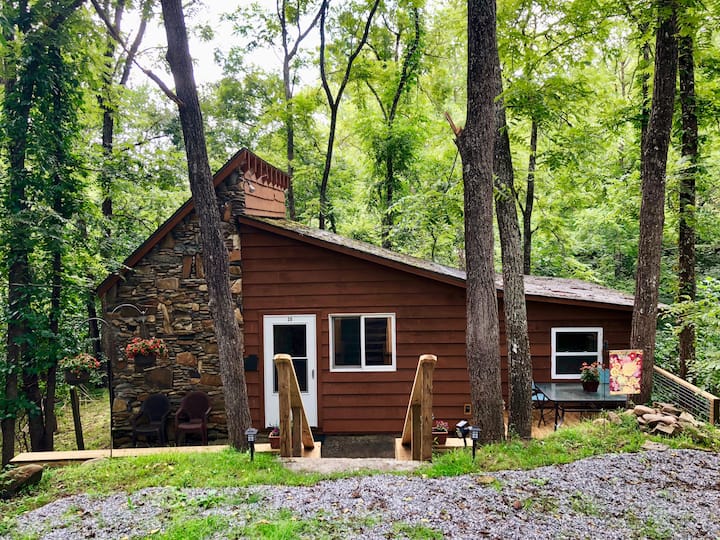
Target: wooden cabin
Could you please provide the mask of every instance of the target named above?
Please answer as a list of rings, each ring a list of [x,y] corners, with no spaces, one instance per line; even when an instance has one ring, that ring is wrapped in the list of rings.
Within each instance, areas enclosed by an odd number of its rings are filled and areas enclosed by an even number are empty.
[[[284,352],[293,357],[310,423],[323,433],[400,433],[419,355],[430,352],[438,357],[434,380],[434,416],[453,421],[471,416],[465,353],[465,272],[404,255],[284,219],[284,194],[289,178],[248,151],[241,150],[214,176],[230,258],[231,287],[244,329],[246,374],[252,419],[258,429],[278,424],[278,403],[272,366],[273,354]],[[113,435],[116,446],[129,442],[129,417],[151,392],[165,392],[176,405],[186,392],[200,388],[214,400],[210,434],[222,439],[225,433],[223,397],[212,323],[208,310],[197,219],[190,200],[124,262],[124,271],[109,276],[98,288],[106,317],[115,329],[111,338]],[[534,377],[537,381],[579,379],[579,363],[601,359],[608,349],[628,348],[633,298],[623,293],[579,280],[526,276],[525,282]],[[171,352],[152,366],[139,368],[126,359],[121,349],[134,335],[163,337]],[[501,340],[499,344],[505,365],[505,342],[502,305],[502,282],[498,277]],[[504,365],[504,391],[507,378]]]

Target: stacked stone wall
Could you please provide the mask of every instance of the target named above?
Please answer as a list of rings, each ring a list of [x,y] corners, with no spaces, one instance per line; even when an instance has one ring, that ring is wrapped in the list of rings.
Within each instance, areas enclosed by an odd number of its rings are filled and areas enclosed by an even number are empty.
[[[227,436],[223,393],[213,321],[208,305],[208,295],[204,272],[198,218],[194,210],[164,237],[104,298],[105,317],[113,326],[111,359],[112,371],[112,433],[114,447],[128,446],[131,441],[131,417],[138,412],[142,403],[150,394],[159,392],[169,396],[172,406],[168,428],[170,441],[174,441],[172,419],[184,395],[195,390],[207,392],[212,402],[209,430],[210,440],[224,440]],[[244,194],[235,174],[216,188],[223,220],[221,224],[229,254],[231,287],[236,306],[236,316],[242,325],[242,278],[240,236],[236,224],[244,204]],[[168,355],[156,358],[152,365],[142,366],[125,355],[124,348],[131,339],[138,337],[162,337],[168,348]]]

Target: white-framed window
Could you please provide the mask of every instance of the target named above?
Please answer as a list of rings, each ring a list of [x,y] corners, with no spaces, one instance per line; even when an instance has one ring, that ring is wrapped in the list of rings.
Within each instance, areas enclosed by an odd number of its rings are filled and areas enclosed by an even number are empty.
[[[330,371],[395,371],[396,367],[395,334],[395,314],[332,314],[328,316],[330,335]]]
[[[569,328],[552,328],[552,353],[551,366],[553,379],[580,379],[580,370],[582,363],[602,362],[603,329],[595,327],[571,327]]]

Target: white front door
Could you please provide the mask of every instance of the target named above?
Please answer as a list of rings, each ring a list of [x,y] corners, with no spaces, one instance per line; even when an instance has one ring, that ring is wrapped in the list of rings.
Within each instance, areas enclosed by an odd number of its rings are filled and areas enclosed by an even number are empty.
[[[273,361],[275,354],[290,354],[296,373],[307,418],[311,426],[317,426],[317,381],[316,374],[317,364],[315,315],[284,315],[282,316],[265,316],[263,320],[264,324],[264,389],[265,419],[266,427],[279,425],[279,404],[277,374]]]

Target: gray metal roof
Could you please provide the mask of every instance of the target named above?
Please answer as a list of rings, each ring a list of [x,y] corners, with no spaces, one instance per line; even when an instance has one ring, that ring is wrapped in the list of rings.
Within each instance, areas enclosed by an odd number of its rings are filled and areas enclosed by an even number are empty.
[[[402,254],[361,241],[341,236],[328,231],[314,228],[295,222],[280,219],[243,217],[242,220],[266,224],[273,228],[290,233],[294,236],[321,243],[328,247],[364,258],[370,258],[381,264],[399,265],[410,271],[414,270],[431,277],[435,276],[447,282],[453,282],[462,287],[467,277],[465,271],[430,261]],[[531,296],[559,302],[583,302],[616,306],[633,309],[634,299],[632,295],[597,284],[575,279],[526,275],[524,279],[526,296]],[[496,275],[496,285],[499,291],[503,288],[502,275]]]

